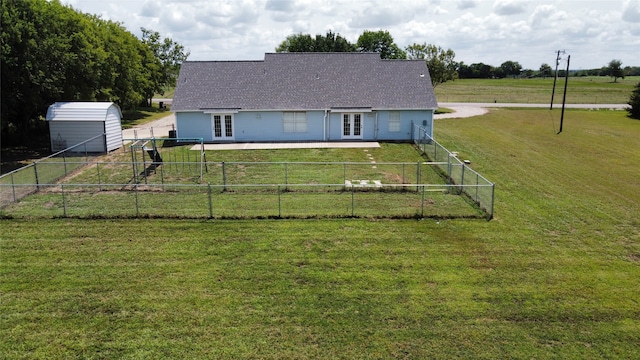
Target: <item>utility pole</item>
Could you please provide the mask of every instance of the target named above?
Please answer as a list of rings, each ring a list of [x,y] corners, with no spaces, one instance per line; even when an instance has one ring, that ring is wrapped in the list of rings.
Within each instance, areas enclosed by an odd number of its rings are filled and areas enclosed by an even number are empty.
[[[552,92],[550,107],[550,110],[554,109],[553,108],[553,104],[555,92],[556,82],[557,81],[558,67],[560,60],[560,56],[561,52],[563,54],[566,52],[563,50],[558,50],[557,52],[556,65],[555,70],[553,87]]]
[[[563,123],[565,108],[566,97],[569,74],[569,71],[570,55],[568,55],[567,60],[567,67],[565,77],[564,93],[563,98],[562,108],[560,125],[559,132],[556,134],[561,134],[563,127]]]

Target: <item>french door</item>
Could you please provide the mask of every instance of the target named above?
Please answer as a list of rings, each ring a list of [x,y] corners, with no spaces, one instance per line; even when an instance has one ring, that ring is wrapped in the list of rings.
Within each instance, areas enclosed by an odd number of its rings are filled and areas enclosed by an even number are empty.
[[[363,128],[362,115],[361,113],[342,113],[342,139],[362,139],[362,132]]]
[[[213,140],[233,140],[233,116],[230,114],[216,114],[212,116],[212,120]]]

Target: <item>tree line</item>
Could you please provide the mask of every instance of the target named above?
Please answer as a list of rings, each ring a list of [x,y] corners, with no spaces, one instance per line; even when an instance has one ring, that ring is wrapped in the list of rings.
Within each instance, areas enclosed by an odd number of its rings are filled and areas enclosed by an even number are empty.
[[[382,59],[402,59],[425,60],[430,70],[431,81],[434,87],[442,83],[455,78],[456,72],[455,53],[450,49],[446,50],[431,44],[424,43],[420,44],[415,43],[403,49],[396,44],[391,34],[384,30],[374,31],[366,30],[360,35],[355,44],[350,42],[340,35],[329,30],[325,35],[318,34],[314,37],[309,34],[298,33],[289,36],[275,48],[276,52],[374,52],[379,53]]]
[[[1,122],[2,140],[6,143],[20,143],[27,139],[32,131],[46,129],[42,119],[49,105],[57,101],[113,101],[126,110],[142,105],[150,105],[150,100],[154,95],[175,84],[180,65],[189,55],[181,45],[149,29],[143,29],[141,39],[125,29],[122,24],[77,11],[70,6],[61,4],[59,0],[2,0],[1,19],[2,28],[1,39]]]
[[[444,49],[435,45],[424,43],[420,44],[416,43],[408,46],[403,49],[395,43],[390,33],[384,30],[374,31],[366,30],[360,35],[355,44],[350,42],[340,35],[329,31],[325,35],[295,34],[289,36],[276,48],[276,52],[378,52],[383,59],[422,59],[426,61],[428,66],[434,87],[444,82],[455,79],[483,79],[512,77],[517,78],[553,77],[555,72],[549,64],[543,63],[538,70],[525,69],[516,61],[508,60],[497,66],[480,63],[467,64],[455,61],[455,52],[450,49]],[[622,68],[620,60],[612,60],[608,65],[597,69],[570,71],[570,76],[611,76],[615,81],[626,76],[640,76],[640,67],[628,67]],[[558,70],[559,76],[564,76],[566,70]]]

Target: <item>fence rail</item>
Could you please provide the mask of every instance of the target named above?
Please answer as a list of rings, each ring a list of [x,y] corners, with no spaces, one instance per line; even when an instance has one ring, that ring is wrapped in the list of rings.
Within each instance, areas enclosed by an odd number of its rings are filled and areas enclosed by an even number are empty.
[[[382,187],[335,184],[304,184],[220,185],[200,184],[192,185],[126,184],[57,184],[42,186],[38,195],[29,197],[5,209],[10,216],[20,218],[45,218],[66,217],[89,218],[123,218],[146,217],[171,218],[208,218],[213,219],[236,218],[335,218],[350,217],[359,218],[482,218],[487,216],[476,207],[470,206],[463,198],[454,194],[459,186],[446,185],[404,184],[387,185]]]

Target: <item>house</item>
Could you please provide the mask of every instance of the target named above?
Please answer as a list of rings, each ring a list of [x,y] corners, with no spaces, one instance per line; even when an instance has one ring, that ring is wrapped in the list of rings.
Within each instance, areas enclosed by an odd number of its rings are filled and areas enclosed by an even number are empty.
[[[122,144],[121,111],[117,104],[110,102],[57,102],[49,106],[46,117],[49,124],[51,147],[53,152],[60,151],[92,139],[84,145],[70,150],[76,152],[105,153],[120,148]]]
[[[181,138],[202,138],[207,142],[276,142],[299,141],[410,141],[414,130],[412,124],[421,125],[432,136],[433,116],[437,103],[426,64],[424,60],[381,60],[378,53],[268,53],[262,61],[187,61],[182,64],[171,109],[176,113],[177,136]]]

